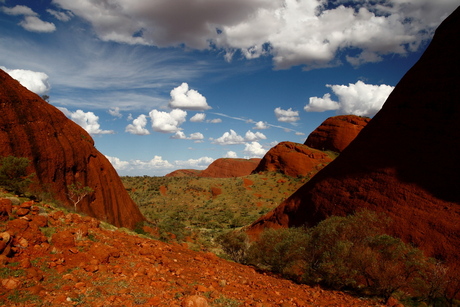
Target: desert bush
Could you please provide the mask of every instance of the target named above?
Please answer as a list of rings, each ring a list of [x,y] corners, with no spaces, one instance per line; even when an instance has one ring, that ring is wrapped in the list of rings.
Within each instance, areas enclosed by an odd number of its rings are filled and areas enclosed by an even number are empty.
[[[305,268],[305,259],[306,251],[310,240],[308,232],[301,228],[284,228],[282,229],[268,229],[263,232],[258,240],[251,245],[248,251],[247,262],[252,264],[260,268],[270,270],[276,273],[281,273],[286,276],[293,277],[299,269]]]
[[[321,222],[315,227],[308,229],[297,228],[281,229],[268,229],[262,233],[257,241],[252,243],[244,260],[262,269],[267,269],[290,278],[294,278],[308,284],[318,284],[335,289],[347,289],[379,296],[386,300],[397,291],[412,294],[431,301],[445,293],[449,283],[445,269],[423,255],[421,251],[397,238],[384,234],[385,228],[389,225],[389,220],[380,214],[369,211],[362,211],[346,217],[331,217]]]
[[[249,238],[247,234],[243,231],[231,231],[221,235],[217,237],[217,243],[220,244],[225,253],[233,260],[240,263],[244,263],[246,262],[248,247],[249,249]]]
[[[20,194],[24,193],[26,189],[32,182],[32,178],[35,174],[28,174],[27,169],[30,163],[30,159],[23,157],[19,157],[10,156],[6,157],[2,157],[0,160],[0,185],[9,190],[15,193]]]
[[[376,261],[376,255],[368,245],[369,239],[382,234],[389,221],[384,216],[365,210],[346,217],[333,216],[321,222],[316,227],[309,229],[310,242],[306,254],[308,264],[304,278],[305,282],[312,283],[320,283],[326,286],[338,289],[345,287],[357,287],[364,271]]]

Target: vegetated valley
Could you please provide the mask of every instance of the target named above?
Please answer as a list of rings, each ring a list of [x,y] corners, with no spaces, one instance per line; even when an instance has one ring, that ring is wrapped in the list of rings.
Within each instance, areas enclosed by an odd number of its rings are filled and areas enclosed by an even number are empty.
[[[243,177],[223,178],[179,177],[154,177],[142,176],[134,177],[126,176],[121,178],[128,192],[148,221],[143,229],[138,226],[137,231],[146,232],[163,240],[177,242],[188,242],[191,248],[219,252],[218,246],[215,242],[215,238],[224,233],[248,225],[264,214],[273,209],[307,181],[310,177],[300,177],[294,178],[278,172],[264,172]]]

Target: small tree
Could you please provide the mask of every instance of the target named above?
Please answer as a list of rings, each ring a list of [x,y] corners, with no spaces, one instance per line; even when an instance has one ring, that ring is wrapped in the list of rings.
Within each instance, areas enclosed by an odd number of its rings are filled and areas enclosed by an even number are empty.
[[[18,194],[24,193],[26,187],[32,183],[32,179],[31,179],[34,175],[34,173],[30,174],[27,173],[27,168],[30,164],[30,160],[24,157],[20,157],[8,156],[0,159],[0,185]]]
[[[77,184],[72,184],[67,186],[69,199],[73,202],[75,211],[77,211],[77,204],[85,197],[93,192],[93,189],[87,186],[83,186],[80,182],[75,183]]]

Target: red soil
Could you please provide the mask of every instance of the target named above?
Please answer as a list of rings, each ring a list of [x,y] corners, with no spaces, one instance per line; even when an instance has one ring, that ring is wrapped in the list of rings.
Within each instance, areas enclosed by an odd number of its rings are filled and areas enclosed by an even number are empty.
[[[13,238],[6,244],[10,250],[8,256],[0,255],[1,267],[8,267],[9,276],[4,275],[0,279],[0,301],[9,306],[35,306],[34,302],[17,303],[18,296],[22,301],[34,294],[37,305],[56,306],[90,306],[94,307],[113,306],[167,306],[171,307],[190,306],[229,306],[238,303],[242,306],[278,306],[301,307],[318,306],[380,306],[372,301],[354,297],[340,291],[329,291],[298,284],[259,272],[250,267],[224,260],[210,253],[192,251],[185,245],[169,244],[154,240],[131,235],[119,230],[105,230],[99,227],[99,221],[93,218],[80,216],[76,214],[65,214],[61,211],[51,211],[45,214],[40,210],[45,223],[43,230],[52,229],[57,230],[49,243],[34,221],[40,211],[33,209],[26,219],[20,219],[10,211],[10,222],[0,222],[0,232],[8,229]],[[0,248],[0,254],[5,251],[5,247]],[[22,239],[29,235],[31,239]]]

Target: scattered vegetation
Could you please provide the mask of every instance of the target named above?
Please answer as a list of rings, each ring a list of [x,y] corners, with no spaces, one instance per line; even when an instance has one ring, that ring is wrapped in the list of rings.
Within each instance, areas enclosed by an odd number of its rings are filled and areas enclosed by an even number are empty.
[[[448,273],[448,268],[433,259],[425,257],[420,250],[384,233],[389,221],[385,216],[368,211],[362,211],[347,217],[330,217],[311,229],[296,228],[278,229],[268,229],[261,234],[258,240],[249,245],[245,242],[249,239],[242,232],[225,234],[219,241],[223,246],[223,250],[235,261],[253,265],[263,270],[268,270],[299,282],[315,285],[319,284],[330,289],[352,290],[362,294],[379,296],[386,300],[395,294],[401,299],[410,298],[442,306],[447,306],[448,298],[459,291],[459,279],[454,272]]]
[[[164,177],[150,177],[146,176],[130,177],[121,177],[128,192],[149,222],[136,226],[136,232],[144,234],[143,226],[149,226],[157,232],[157,237],[164,241],[188,242],[192,247],[197,249],[212,250],[218,247],[214,240],[223,233],[247,225],[274,208],[309,179],[305,177],[293,178],[276,172],[233,178]]]

